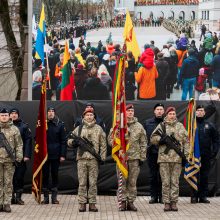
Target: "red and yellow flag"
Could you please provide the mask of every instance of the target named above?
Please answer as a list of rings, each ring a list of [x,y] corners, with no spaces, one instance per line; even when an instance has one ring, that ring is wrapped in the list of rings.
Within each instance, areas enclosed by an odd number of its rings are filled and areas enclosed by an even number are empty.
[[[140,51],[134,30],[131,18],[129,12],[127,11],[126,15],[126,19],[124,28],[123,37],[126,44],[127,50],[132,52],[134,56],[136,61],[137,61],[140,54]]]
[[[113,126],[112,124],[113,132],[113,141],[112,156],[113,158],[116,162],[118,168],[121,172],[124,177],[127,178],[128,176],[127,158],[127,154],[126,153],[129,147],[127,138],[128,136],[127,121],[126,117],[125,88],[125,57],[122,55],[118,60],[117,64],[114,78],[114,82],[112,94],[113,116]]]
[[[67,42],[66,40],[65,46],[64,57],[63,64],[63,68],[61,69],[62,75],[61,90],[60,99],[61,101],[68,100],[73,100],[73,92],[75,89],[74,75],[73,74],[70,62],[70,56]]]
[[[32,171],[33,175],[32,182],[32,193],[35,197],[35,199],[40,205],[41,201],[41,197],[42,181],[42,168],[47,159],[47,136],[46,129],[47,131],[46,114],[46,78],[43,82],[42,86],[40,103],[39,107],[38,118],[36,128],[36,137],[34,153],[34,161]]]

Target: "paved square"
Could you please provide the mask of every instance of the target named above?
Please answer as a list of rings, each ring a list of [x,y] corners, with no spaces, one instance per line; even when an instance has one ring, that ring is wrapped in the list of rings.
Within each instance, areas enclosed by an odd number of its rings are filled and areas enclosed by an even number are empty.
[[[138,212],[132,212],[128,211],[124,212],[119,212],[117,207],[117,203],[116,196],[98,196],[97,205],[99,212],[95,213],[90,212],[80,213],[78,211],[78,203],[76,195],[59,195],[58,198],[60,201],[60,205],[38,205],[31,194],[26,194],[22,196],[26,204],[24,206],[12,205],[12,213],[8,213],[0,212],[0,220],[18,220],[16,219],[23,220],[62,220],[124,220],[157,220],[166,220],[170,219],[181,220],[220,220],[220,197],[210,198],[211,204],[189,204],[190,198],[188,197],[181,197],[178,204],[179,212],[163,212],[163,204],[156,204],[150,205],[148,202],[150,197],[140,196],[138,197],[135,203],[138,209]]]

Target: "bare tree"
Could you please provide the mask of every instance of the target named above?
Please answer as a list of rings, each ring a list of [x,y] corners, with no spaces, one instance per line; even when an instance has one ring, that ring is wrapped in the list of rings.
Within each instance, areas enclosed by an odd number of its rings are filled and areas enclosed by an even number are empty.
[[[25,26],[27,26],[27,0],[19,0],[19,11],[14,13],[18,13],[17,20],[18,18],[18,22],[17,24],[19,29],[20,37],[20,46],[17,42],[12,27],[9,7],[8,0],[1,0],[0,3],[0,20],[3,32],[4,33],[7,45],[6,47],[9,52],[11,60],[11,64],[16,77],[18,88],[16,99],[16,100],[20,100],[21,95],[22,81],[23,70],[24,60],[25,37],[26,33],[25,32]],[[15,7],[17,6],[16,1],[14,1],[15,5]]]

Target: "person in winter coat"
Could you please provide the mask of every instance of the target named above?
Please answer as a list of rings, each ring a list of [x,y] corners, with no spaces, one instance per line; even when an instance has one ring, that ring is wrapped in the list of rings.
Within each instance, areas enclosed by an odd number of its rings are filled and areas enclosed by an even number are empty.
[[[182,100],[186,100],[188,92],[189,94],[189,98],[190,100],[193,96],[193,94],[194,88],[196,84],[196,80],[199,74],[199,70],[200,66],[198,59],[195,56],[195,52],[193,49],[189,49],[188,52],[189,57],[184,60],[183,63],[182,67],[180,71],[180,82],[182,82]]]
[[[160,52],[160,53],[157,54],[158,58],[158,60],[156,62],[156,66],[158,73],[158,78],[156,80],[156,98],[154,99],[161,100],[166,100],[166,81],[169,74],[169,66],[168,62],[163,58],[164,54]]]
[[[64,162],[66,155],[66,134],[64,124],[58,117],[56,114],[55,108],[50,106],[47,110],[47,119],[48,117],[47,125],[48,129],[47,130],[47,142],[48,158],[46,162],[44,163],[43,168],[43,173],[42,190],[44,194],[44,200],[40,203],[45,204],[49,204],[49,179],[50,173],[51,171],[52,183],[51,189],[52,193],[51,200],[52,200],[52,204],[59,204],[59,201],[57,200],[58,186],[58,172],[60,164],[60,162]]]
[[[83,90],[84,90],[83,95],[83,99],[88,100],[109,100],[110,98],[109,93],[106,86],[101,82],[100,78],[97,77],[97,68],[93,67],[91,71],[91,76],[87,79],[86,79]]]
[[[218,54],[215,55],[212,62],[212,66],[211,64],[214,73],[213,78],[213,87],[217,87],[220,88],[220,49],[219,47]]]
[[[131,51],[128,51],[127,56],[127,64],[128,64],[125,70],[125,88],[126,100],[132,100],[136,97],[134,97],[134,93],[136,89],[135,82],[135,78],[134,73],[136,70],[136,66],[134,57]]]
[[[205,35],[205,39],[203,43],[203,47],[207,53],[207,51],[212,51],[213,47],[213,40],[212,35],[210,32]]]
[[[158,72],[155,64],[153,64],[152,68],[148,69],[144,67],[140,67],[137,73],[135,73],[135,79],[136,81],[139,85],[139,92],[138,90],[139,99],[153,99],[156,95],[156,78],[158,78]]]
[[[26,123],[20,118],[20,114],[18,109],[13,107],[10,111],[10,117],[13,122],[14,125],[19,129],[23,143],[23,159],[18,166],[15,167],[15,170],[13,178],[13,191],[12,196],[11,203],[14,204],[24,205],[24,201],[21,198],[23,192],[24,182],[24,178],[26,170],[26,162],[30,160],[31,159],[32,149],[32,136],[31,131],[27,123]]]
[[[106,67],[104,64],[102,64],[99,66],[98,73],[98,78],[100,78],[102,83],[105,85],[109,93],[111,91],[112,87],[112,80]]]
[[[144,49],[145,47],[145,51],[142,54],[140,58],[139,62],[142,63],[145,68],[149,69],[153,67],[154,63],[154,51],[151,49],[149,44],[145,44]]]

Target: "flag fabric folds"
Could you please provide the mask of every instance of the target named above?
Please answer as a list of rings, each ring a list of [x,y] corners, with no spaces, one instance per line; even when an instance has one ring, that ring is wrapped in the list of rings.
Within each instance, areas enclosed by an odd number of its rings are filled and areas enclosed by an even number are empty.
[[[66,40],[65,46],[64,57],[63,64],[63,68],[61,69],[62,75],[61,90],[60,99],[61,101],[68,100],[73,100],[73,92],[75,89],[74,74],[73,76],[70,60],[70,56],[68,46],[68,44]]]
[[[188,161],[185,166],[185,168],[184,177],[189,184],[196,190],[198,190],[198,174],[200,170],[201,164],[199,141],[198,132],[196,121],[195,109],[196,107],[195,100],[191,99],[189,102],[185,118],[184,119],[184,125],[188,133],[189,140],[190,144],[190,149]]]
[[[42,86],[40,103],[39,107],[38,118],[36,128],[36,137],[34,153],[34,159],[32,171],[33,175],[32,180],[32,193],[35,197],[35,199],[40,205],[41,201],[41,197],[42,179],[42,168],[47,159],[47,136],[46,129],[47,131],[46,112],[46,80],[44,80]]]
[[[127,178],[128,176],[127,157],[126,153],[129,147],[127,138],[128,136],[128,132],[126,115],[125,90],[125,84],[124,80],[125,74],[125,58],[122,54],[118,59],[114,79],[114,83],[112,93],[113,118],[113,126],[112,124],[113,132],[113,137],[112,156],[113,158],[116,162],[118,168],[121,172],[124,177]]]
[[[36,46],[35,44],[36,53],[35,58],[37,59],[41,59],[42,61],[43,66],[44,64],[44,47],[46,32],[45,14],[44,8],[44,4],[42,4],[42,9],[40,17],[40,20],[38,26],[37,33]]]
[[[127,11],[126,15],[126,19],[124,28],[123,37],[126,44],[127,50],[128,51],[132,51],[132,52],[134,56],[136,61],[137,61],[140,54],[140,51],[134,30],[131,18],[129,12]]]

